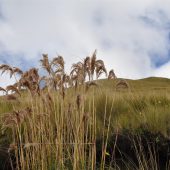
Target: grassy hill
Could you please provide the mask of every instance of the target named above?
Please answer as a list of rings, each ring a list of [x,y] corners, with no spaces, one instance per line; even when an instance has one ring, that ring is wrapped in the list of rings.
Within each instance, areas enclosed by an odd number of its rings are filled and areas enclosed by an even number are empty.
[[[37,95],[33,97],[29,92],[22,92],[20,97],[19,95],[16,100],[10,100],[4,96],[1,97],[0,102],[1,125],[2,131],[0,138],[0,153],[2,166],[4,166],[4,159],[10,158],[7,152],[8,149],[20,155],[20,160],[16,161],[17,166],[25,167],[25,169],[42,168],[54,169],[58,167],[69,169],[83,168],[87,167],[91,169],[98,166],[93,164],[96,160],[100,168],[109,167],[115,169],[119,167],[134,169],[148,169],[153,168],[159,169],[159,164],[165,163],[167,167],[161,167],[165,169],[169,168],[168,161],[169,157],[164,155],[170,154],[163,150],[169,148],[168,141],[170,137],[170,79],[164,78],[151,77],[149,78],[134,80],[122,80],[123,84],[119,83],[121,79],[109,80],[105,79],[101,80],[96,80],[94,84],[83,86],[78,86],[76,90],[73,87],[66,90],[64,96],[59,92],[55,92],[49,93],[46,89],[41,96]],[[156,152],[163,155],[165,159],[159,161]],[[134,148],[128,152],[126,147]],[[116,156],[123,162],[116,161]],[[133,155],[128,157],[127,154],[131,154],[133,149]],[[129,144],[129,138],[133,139]],[[80,148],[80,143],[84,144]],[[157,147],[164,148],[159,150]],[[37,162],[42,166],[36,165]],[[140,150],[143,146],[145,149]],[[126,156],[122,156],[125,152]],[[122,136],[126,136],[124,139]],[[155,148],[152,146],[158,146]]]
[[[128,84],[128,88],[121,87],[116,89],[116,85],[117,81],[113,80],[99,80],[98,82],[100,90],[96,90],[96,98],[99,107],[97,113],[98,117],[102,112],[104,112],[102,104],[99,104],[98,102],[105,103],[104,97],[101,95],[105,94],[108,98],[107,107],[113,102],[113,108],[111,112],[113,124],[119,123],[120,127],[127,128],[135,129],[143,125],[147,125],[147,128],[153,132],[159,132],[166,136],[169,136],[168,132],[170,127],[169,124],[170,116],[169,112],[170,102],[170,79],[162,78],[151,77],[147,78],[138,80],[126,80],[127,84]],[[97,92],[101,90],[101,93]]]

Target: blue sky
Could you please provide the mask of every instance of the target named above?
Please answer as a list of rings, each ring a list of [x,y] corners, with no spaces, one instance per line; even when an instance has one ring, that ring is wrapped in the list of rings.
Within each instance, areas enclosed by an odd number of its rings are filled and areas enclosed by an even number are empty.
[[[67,72],[72,64],[91,54],[95,49],[99,50],[97,54],[98,58],[103,59],[108,69],[114,69],[118,77],[132,78],[134,79],[152,76],[170,77],[170,0],[78,0],[61,1],[57,0],[10,0],[0,0],[0,63],[8,63],[14,66],[18,66],[24,69],[34,66],[39,66],[38,62],[42,53],[48,53],[50,57],[54,57],[59,54],[65,57]],[[12,81],[6,75],[0,78],[0,86],[3,86]]]

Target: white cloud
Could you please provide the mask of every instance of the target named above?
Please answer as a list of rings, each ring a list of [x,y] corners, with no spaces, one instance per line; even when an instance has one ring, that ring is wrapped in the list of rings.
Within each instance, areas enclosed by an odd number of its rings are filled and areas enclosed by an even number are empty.
[[[17,0],[13,1],[7,0],[1,0],[1,12],[4,17],[0,22],[0,56],[5,51],[16,57],[16,61],[20,59],[17,54],[21,54],[28,60],[39,59],[41,53],[48,53],[52,57],[58,53],[64,56],[67,66],[70,67],[71,63],[75,62],[92,53],[94,49],[98,49],[98,58],[104,59],[106,64],[109,69],[114,68],[119,77],[138,78],[153,75],[159,75],[155,66],[154,63],[159,60],[167,60],[169,47],[168,38],[170,24],[170,1],[166,0],[162,4],[162,0],[113,0],[97,0],[92,1],[88,0],[73,1],[35,0],[37,1],[31,0]],[[16,63],[12,59],[13,65]]]
[[[164,77],[170,78],[170,62],[169,62],[165,64],[158,69],[154,70],[152,74],[153,76]]]
[[[7,74],[5,74],[1,75],[0,73],[0,87],[6,88],[5,87],[10,84],[14,84],[15,83],[15,79],[13,78],[9,78],[11,77]],[[2,93],[3,92],[0,92],[0,96]]]

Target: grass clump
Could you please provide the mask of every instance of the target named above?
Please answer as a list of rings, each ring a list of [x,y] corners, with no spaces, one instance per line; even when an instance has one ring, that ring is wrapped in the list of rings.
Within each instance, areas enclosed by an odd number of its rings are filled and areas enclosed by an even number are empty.
[[[0,90],[6,94],[0,98],[1,132],[0,142],[4,148],[5,156],[11,169],[25,170],[40,169],[90,169],[158,169],[161,165],[158,158],[158,153],[164,152],[163,148],[157,153],[157,146],[163,147],[160,141],[163,139],[167,142],[170,135],[170,130],[169,97],[167,93],[169,90],[169,81],[165,81],[161,84],[157,79],[131,80],[118,79],[112,69],[109,73],[107,80],[97,80],[101,74],[107,75],[107,70],[102,60],[97,60],[95,51],[91,57],[87,57],[80,62],[73,64],[69,74],[65,72],[65,63],[62,56],[58,56],[50,60],[47,54],[43,54],[43,58],[40,60],[42,68],[47,72],[44,76],[40,76],[37,68],[32,68],[25,72],[18,68],[9,66],[2,64],[0,67],[3,73],[7,71],[16,78],[16,83]],[[148,134],[154,135],[161,134],[150,139]],[[156,83],[160,85],[153,88],[150,87]],[[164,158],[166,164],[168,169],[168,160]],[[40,86],[43,80],[44,87]],[[154,145],[150,143],[154,141]],[[166,145],[168,149],[170,145]]]

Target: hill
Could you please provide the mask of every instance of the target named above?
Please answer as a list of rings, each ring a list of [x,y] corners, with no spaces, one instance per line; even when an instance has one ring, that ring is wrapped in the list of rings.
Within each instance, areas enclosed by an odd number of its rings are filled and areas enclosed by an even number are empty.
[[[132,159],[134,165],[129,165],[132,169],[136,166],[143,166],[149,168],[149,166],[158,166],[153,163],[157,158],[150,160],[149,165],[145,164],[147,157],[140,162],[140,158],[149,154],[150,158],[156,150],[156,148],[152,151],[145,148],[140,156],[134,159],[134,153],[139,154],[138,146],[142,146],[146,147],[140,140],[145,138],[160,147],[169,148],[168,141],[170,137],[170,79],[164,78],[151,77],[137,80],[123,79],[109,79],[95,80],[93,83],[79,86],[76,88],[69,88],[65,90],[64,99],[60,91],[51,93],[46,89],[43,94],[32,96],[32,94],[23,91],[19,97],[16,93],[17,100],[11,100],[1,97],[0,102],[1,125],[2,131],[0,138],[0,146],[4,149],[0,149],[1,165],[7,156],[8,149],[13,149],[18,146],[18,154],[24,154],[19,163],[27,163],[21,166],[31,166],[35,168],[34,164],[30,164],[27,160],[30,154],[34,155],[30,161],[41,161],[41,159],[46,160],[46,155],[42,155],[44,152],[48,155],[52,155],[44,167],[55,166],[55,161],[59,159],[65,159],[63,153],[75,155],[75,148],[70,147],[71,143],[88,143],[88,145],[83,145],[83,149],[77,145],[74,146],[78,149],[74,159],[84,161],[85,157],[81,160],[77,157],[80,153],[87,156],[84,152],[87,148],[89,155],[89,159],[95,158],[98,163],[99,161],[101,166],[110,165],[110,161],[116,166],[125,166],[113,160],[113,148],[116,144],[119,149],[127,154],[133,153],[130,158],[120,156],[120,154],[115,148],[114,151],[117,156],[127,163]],[[72,162],[65,162],[64,167],[70,166],[70,167],[79,165],[74,165],[75,161],[68,157]],[[122,138],[121,135],[127,137],[131,136],[134,139],[129,144],[126,138]],[[133,146],[134,150],[126,151],[122,143],[129,147]],[[97,150],[89,145],[96,141]],[[164,156],[168,153],[161,149],[159,153]],[[167,163],[167,159],[162,159],[164,160],[158,164]],[[18,141],[20,145],[10,147]],[[58,151],[59,157],[53,157]],[[154,147],[152,145],[147,143],[147,147]],[[67,145],[67,148],[64,148],[63,144]],[[50,149],[48,145],[52,145]],[[104,156],[103,153],[102,146],[104,150]],[[137,143],[132,143],[137,140]]]

